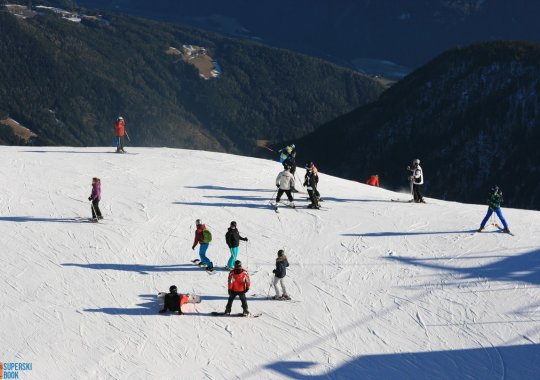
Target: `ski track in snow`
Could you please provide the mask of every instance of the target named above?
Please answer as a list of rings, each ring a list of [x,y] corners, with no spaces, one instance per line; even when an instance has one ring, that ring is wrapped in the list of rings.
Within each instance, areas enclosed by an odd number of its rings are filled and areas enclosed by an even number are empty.
[[[282,167],[276,162],[216,153],[169,149],[131,148],[137,155],[111,155],[106,148],[38,148],[0,147],[3,180],[0,198],[1,285],[0,338],[0,360],[33,362],[35,378],[207,378],[211,379],[346,378],[528,379],[540,372],[540,266],[540,212],[502,209],[516,236],[501,234],[493,227],[480,234],[474,233],[487,207],[431,200],[425,206],[389,201],[402,195],[321,174],[320,187],[326,211],[281,207],[278,215],[267,205],[275,190],[274,179]],[[207,254],[217,267],[224,266],[229,256],[224,237],[229,222],[236,219],[241,235],[249,237],[249,244],[241,243],[239,256],[251,273],[252,285],[247,301],[251,312],[262,312],[260,319],[212,317],[209,312],[225,310],[227,271],[209,275],[189,261],[199,256],[191,248],[196,218],[202,218],[214,235]],[[180,291],[201,294],[203,302],[184,306],[184,316],[158,314],[157,292],[167,290],[174,283]],[[286,286],[295,303],[266,300],[275,292],[270,286],[277,249],[285,249],[290,263]],[[93,175],[102,178],[103,201],[99,204],[106,219],[96,224],[74,220],[90,216],[90,182]],[[295,201],[300,206],[307,204],[303,193]],[[239,299],[233,303],[233,312],[241,311]]]

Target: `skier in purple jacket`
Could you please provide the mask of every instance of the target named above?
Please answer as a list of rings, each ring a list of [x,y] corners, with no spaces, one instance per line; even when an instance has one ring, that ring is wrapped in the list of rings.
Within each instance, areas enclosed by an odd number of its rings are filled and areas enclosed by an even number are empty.
[[[95,177],[92,180],[92,191],[90,197],[87,199],[92,202],[91,208],[92,212],[92,221],[97,223],[98,219],[103,219],[99,206],[99,203],[101,199],[101,183],[99,178]]]

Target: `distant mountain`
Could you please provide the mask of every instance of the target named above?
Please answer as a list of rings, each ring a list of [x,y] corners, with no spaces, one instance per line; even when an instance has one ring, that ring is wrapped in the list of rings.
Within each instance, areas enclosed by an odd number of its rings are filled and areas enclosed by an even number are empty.
[[[302,158],[314,160],[322,171],[347,178],[364,181],[370,174],[379,174],[384,187],[394,189],[407,188],[406,167],[413,158],[421,158],[426,180],[425,195],[460,201],[483,203],[491,185],[497,184],[503,189],[507,206],[540,209],[540,102],[540,44],[505,42],[488,42],[450,50],[419,69],[382,94],[378,101],[365,106],[322,126],[313,133],[296,142]]]
[[[185,23],[230,34],[259,39],[269,44],[329,59],[344,65],[353,66],[373,74],[402,76],[408,68],[387,66],[389,60],[401,65],[416,68],[449,48],[485,40],[517,40],[540,41],[540,30],[537,19],[540,12],[540,1],[534,0],[356,0],[259,0],[255,1],[237,0],[153,0],[79,0],[78,4],[89,7],[97,7],[135,14],[140,16]]]
[[[377,98],[384,87],[373,79],[322,60],[248,41],[224,37],[214,33],[119,15],[96,17],[94,13],[63,12],[44,8],[36,8],[32,11],[3,7],[0,11],[0,82],[0,120],[12,119],[38,136],[31,139],[36,144],[59,145],[110,145],[112,140],[112,124],[118,115],[125,116],[132,143],[141,146],[162,146],[194,148],[252,154],[257,139],[273,140],[299,137],[314,130],[316,126]],[[7,144],[19,141],[11,134],[9,124],[0,124],[0,143]],[[183,45],[199,46],[193,52],[206,52],[197,69],[192,56],[183,53]],[[202,69],[208,77],[213,66],[220,74],[218,78],[206,80],[200,77]]]

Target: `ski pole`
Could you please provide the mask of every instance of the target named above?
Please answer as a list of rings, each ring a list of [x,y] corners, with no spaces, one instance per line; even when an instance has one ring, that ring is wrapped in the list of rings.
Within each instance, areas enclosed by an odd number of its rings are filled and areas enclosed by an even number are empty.
[[[275,198],[276,195],[278,190],[276,190],[272,195],[272,196],[268,203],[270,205]]]
[[[271,277],[270,282],[270,283],[267,293],[267,298],[269,298],[270,290],[272,286],[273,281]]]
[[[129,135],[128,134],[126,130],[125,133],[125,134],[129,142],[131,142]]]

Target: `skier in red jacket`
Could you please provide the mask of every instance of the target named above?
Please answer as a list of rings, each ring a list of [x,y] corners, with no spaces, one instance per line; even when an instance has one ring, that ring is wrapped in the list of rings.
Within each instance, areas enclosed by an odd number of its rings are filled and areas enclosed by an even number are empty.
[[[115,124],[115,134],[117,138],[117,148],[116,153],[125,153],[124,148],[125,123],[124,118],[120,116],[117,120]]]
[[[366,184],[373,186],[379,187],[379,178],[377,174],[376,175],[372,175],[366,182]]]
[[[249,275],[242,267],[241,261],[236,260],[234,264],[234,269],[229,273],[228,282],[228,290],[229,296],[225,311],[225,315],[230,315],[233,301],[238,295],[242,304],[243,313],[244,317],[249,315],[248,307],[246,298],[246,294],[249,290],[251,284]]]

